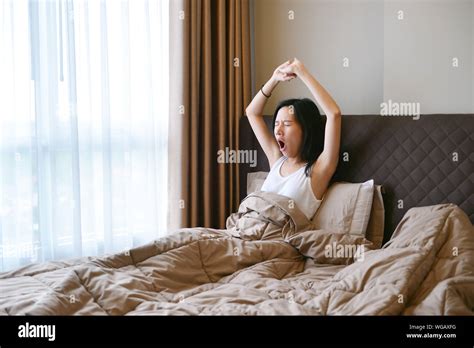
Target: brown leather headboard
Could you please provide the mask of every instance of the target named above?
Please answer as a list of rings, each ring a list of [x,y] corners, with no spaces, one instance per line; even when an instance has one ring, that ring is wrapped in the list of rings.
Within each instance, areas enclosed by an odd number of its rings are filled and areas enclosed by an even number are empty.
[[[467,213],[474,223],[474,114],[457,114],[455,115],[423,115],[416,121],[412,117],[368,115],[343,116],[340,161],[333,181],[361,182],[371,179],[384,187],[385,221],[384,242],[388,241],[396,226],[408,209],[418,206],[425,206],[448,202],[456,204]],[[251,129],[247,117],[242,117],[240,128],[240,149],[257,150],[257,166],[252,168],[249,164],[241,164],[240,171],[241,186],[240,197],[244,198],[246,194],[247,172],[269,171],[268,162]],[[272,119],[269,115],[264,119],[270,129]],[[349,161],[344,160],[348,153]]]

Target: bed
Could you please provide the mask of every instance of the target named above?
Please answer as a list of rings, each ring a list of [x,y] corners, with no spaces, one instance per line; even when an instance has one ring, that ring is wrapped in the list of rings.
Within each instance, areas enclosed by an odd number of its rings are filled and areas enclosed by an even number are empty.
[[[242,201],[238,211],[228,217],[226,229],[187,228],[143,246],[112,255],[38,264],[0,274],[0,314],[7,315],[403,315],[472,315],[474,306],[474,228],[473,175],[474,115],[423,115],[417,122],[406,117],[344,116],[341,156],[349,156],[349,161],[341,161],[331,187],[344,189],[363,197],[362,192],[373,192],[363,202],[371,202],[370,209],[360,209],[357,198],[351,203],[366,219],[342,219],[341,225],[331,225],[323,216],[310,220],[286,197],[266,192],[246,192],[248,173],[268,171],[265,161],[259,160],[256,167],[241,165]],[[366,234],[373,216],[377,186],[383,203],[383,223],[376,228],[381,234],[377,240]],[[255,150],[262,159],[262,152],[250,131],[247,120],[242,118],[240,149]],[[339,204],[341,196],[333,195],[332,203]]]
[[[383,187],[383,196],[385,211],[385,225],[384,242],[388,241],[401,218],[411,207],[422,206],[444,203],[454,203],[464,210],[473,223],[474,219],[474,114],[422,115],[419,120],[414,120],[410,117],[369,115],[343,115],[340,162],[332,181],[360,182],[372,178]],[[266,158],[254,135],[247,120],[243,118],[240,123],[240,148],[256,150],[258,159]],[[249,172],[269,171],[267,161],[257,160],[257,166],[241,165],[240,178],[240,198],[246,197],[247,179]],[[270,129],[272,117],[266,115],[265,120]],[[348,153],[349,161],[344,161],[344,153]],[[398,200],[403,199],[403,206],[399,207]]]

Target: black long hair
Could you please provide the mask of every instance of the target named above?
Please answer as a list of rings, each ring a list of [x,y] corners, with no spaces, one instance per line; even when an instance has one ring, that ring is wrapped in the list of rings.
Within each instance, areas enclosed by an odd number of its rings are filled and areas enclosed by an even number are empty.
[[[289,99],[281,101],[277,106],[273,118],[273,129],[274,131],[276,118],[279,110],[284,107],[288,107],[292,106],[298,123],[300,124],[303,132],[303,139],[301,153],[301,159],[307,163],[305,170],[305,175],[309,177],[312,166],[322,152],[324,147],[324,125],[322,117],[317,106],[311,99],[304,98],[302,99]]]

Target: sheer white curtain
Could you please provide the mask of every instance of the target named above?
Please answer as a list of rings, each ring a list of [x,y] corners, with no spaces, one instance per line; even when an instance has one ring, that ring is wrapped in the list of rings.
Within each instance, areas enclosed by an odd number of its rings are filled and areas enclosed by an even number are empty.
[[[167,215],[168,71],[169,19],[168,0],[0,0],[0,272],[29,263],[116,252],[147,242],[166,233]]]

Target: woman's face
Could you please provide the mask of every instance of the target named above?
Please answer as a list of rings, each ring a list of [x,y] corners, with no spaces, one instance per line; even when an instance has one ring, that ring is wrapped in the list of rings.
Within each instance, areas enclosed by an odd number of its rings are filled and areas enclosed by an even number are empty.
[[[275,121],[274,134],[282,154],[287,157],[299,157],[301,150],[303,135],[303,131],[294,113],[294,109],[291,105],[290,107],[282,107],[278,112]]]

